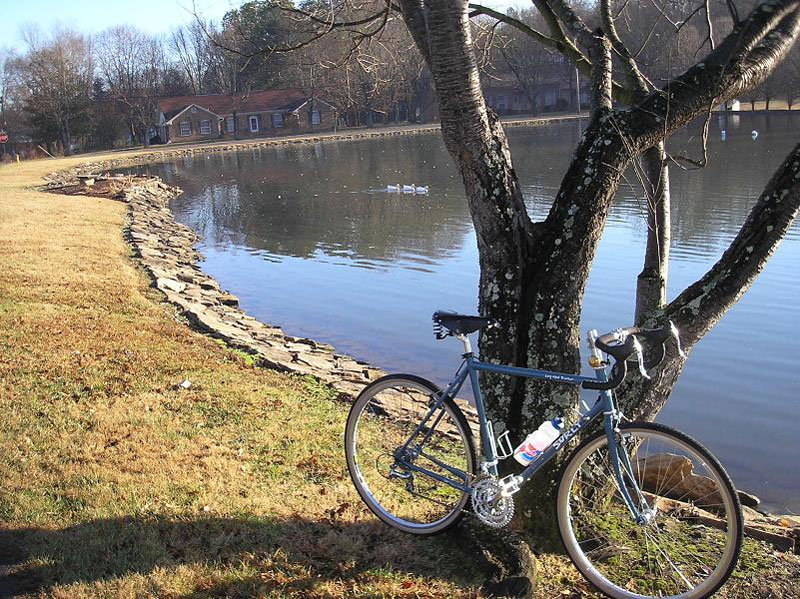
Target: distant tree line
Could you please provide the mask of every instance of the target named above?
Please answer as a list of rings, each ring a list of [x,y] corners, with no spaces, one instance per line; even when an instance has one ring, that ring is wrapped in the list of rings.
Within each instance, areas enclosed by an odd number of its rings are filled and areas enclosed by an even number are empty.
[[[321,36],[310,35],[309,15],[319,13],[319,0],[291,2],[250,1],[227,13],[220,23],[205,22],[201,17],[165,36],[156,36],[129,26],[116,26],[90,37],[62,27],[44,35],[34,29],[25,33],[25,52],[0,51],[0,127],[14,139],[28,139],[54,153],[157,142],[158,99],[163,96],[220,93],[244,94],[255,89],[298,88],[336,105],[344,125],[354,126],[435,119],[437,103],[427,68],[402,21],[387,7],[385,19],[365,29],[359,18],[389,4],[381,0],[355,1],[340,30]],[[485,87],[501,80],[509,82],[530,99],[531,112],[538,112],[537,91],[544,82],[575,81],[575,67],[561,52],[536,41],[519,29],[519,22],[542,31],[542,16],[534,9],[509,11],[515,25],[504,22],[500,13],[476,15],[471,26]],[[638,60],[663,81],[686,68],[700,42],[708,35],[695,24],[681,24],[683,6],[676,0],[657,5],[649,0],[629,0],[619,34],[630,47],[643,47]],[[766,101],[769,108],[777,98],[796,105],[800,91],[800,47],[795,49],[774,74],[742,100],[749,102]],[[584,4],[577,7],[591,22],[594,4]],[[652,12],[659,11],[664,18],[654,19]],[[726,19],[722,11],[712,19]],[[643,26],[655,22],[657,27]]]

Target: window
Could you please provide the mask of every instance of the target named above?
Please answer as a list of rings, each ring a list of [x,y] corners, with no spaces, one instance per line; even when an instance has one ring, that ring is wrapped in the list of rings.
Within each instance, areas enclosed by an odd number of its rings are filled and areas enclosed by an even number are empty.
[[[192,106],[190,110],[192,114],[197,112],[197,108],[194,106]]]
[[[203,135],[209,135],[211,134],[211,130],[210,121],[208,120],[201,120],[200,123],[200,133]]]
[[[183,136],[190,136],[191,134],[191,123],[187,121],[184,121],[180,122],[180,135]]]
[[[505,111],[507,108],[507,99],[506,95],[498,95],[496,99],[496,108],[501,111]]]
[[[556,104],[556,95],[555,91],[546,91],[544,95],[545,95],[545,103],[544,101],[545,106],[552,106]]]
[[[281,128],[284,126],[282,113],[273,113],[272,116],[272,126],[275,128]]]
[[[259,131],[259,127],[258,118],[257,116],[250,116],[249,119],[249,123],[250,131],[254,133]]]
[[[310,120],[312,125],[319,125],[321,121],[319,111],[315,110],[311,112],[310,116]]]
[[[230,133],[234,132],[234,120],[233,116],[229,116],[226,120],[226,130],[229,134]]]

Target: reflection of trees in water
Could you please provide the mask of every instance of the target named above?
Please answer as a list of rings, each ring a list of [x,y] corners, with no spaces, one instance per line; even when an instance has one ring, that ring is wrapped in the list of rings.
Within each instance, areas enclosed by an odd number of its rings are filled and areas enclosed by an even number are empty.
[[[232,242],[272,254],[309,258],[321,251],[327,255],[357,260],[425,263],[442,259],[460,249],[470,228],[462,191],[453,194],[451,188],[453,178],[447,157],[438,138],[427,137],[423,144],[418,137],[401,139],[297,147],[259,148],[226,156],[214,156],[195,162],[191,169],[172,178],[186,193],[173,204],[179,219],[201,234],[208,244]],[[382,191],[387,184],[399,182],[431,185],[431,195],[391,194]],[[414,177],[425,174],[425,181]]]
[[[443,259],[460,249],[469,230],[469,223],[450,218],[454,208],[447,204],[421,206],[413,204],[414,199],[358,196],[355,200],[339,194],[297,202],[283,202],[271,205],[266,216],[257,205],[244,219],[244,231],[248,246],[277,254],[308,258],[320,250],[330,256],[348,257],[358,260],[426,263]],[[268,219],[275,222],[275,226],[263,227]]]
[[[673,192],[672,226],[674,243],[697,250],[721,251],[740,227],[774,170],[796,142],[796,131],[800,120],[794,115],[783,113],[773,114],[741,115],[738,126],[728,130],[725,142],[720,139],[719,121],[712,123],[709,139],[708,165],[703,170],[687,171],[672,169],[671,184]],[[670,144],[673,150],[700,157],[700,139],[698,130],[695,137],[688,142],[685,137]],[[752,140],[750,133],[753,129],[759,132],[757,139]]]
[[[241,230],[243,225],[240,215],[240,189],[234,182],[228,184],[214,184],[204,189],[187,202],[175,201],[182,204],[180,211],[182,215],[181,221],[188,224],[203,239],[207,242],[212,242],[217,245],[242,245],[246,244],[245,236]]]
[[[237,243],[272,254],[309,258],[320,253],[357,260],[425,263],[440,260],[460,250],[471,227],[462,186],[438,135],[415,135],[349,142],[250,149],[239,152],[187,157],[173,163],[149,166],[149,171],[183,188],[186,193],[173,203],[179,220],[191,226],[211,244]],[[720,140],[719,118],[712,121],[707,168],[695,172],[672,169],[673,205],[673,235],[676,246],[704,253],[718,251],[742,222],[773,169],[795,141],[792,131],[797,129],[800,118],[793,114],[778,113],[767,115],[741,115],[737,126],[729,118],[726,142]],[[576,121],[542,127],[509,129],[509,137],[530,211],[544,217],[582,130]],[[622,187],[611,219],[635,225],[643,236],[645,226],[642,193],[633,173],[628,173],[631,188]],[[670,141],[671,151],[700,156],[700,123]],[[427,196],[389,194],[380,190],[394,183],[429,185],[432,193]],[[753,128],[760,133],[756,141],[750,139]]]

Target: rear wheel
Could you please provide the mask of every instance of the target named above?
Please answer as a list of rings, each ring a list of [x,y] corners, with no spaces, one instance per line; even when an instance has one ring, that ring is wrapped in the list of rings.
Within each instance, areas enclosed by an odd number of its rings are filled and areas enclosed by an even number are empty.
[[[715,458],[701,445],[682,433],[656,423],[633,423],[622,427],[615,440],[619,452],[627,451],[633,477],[650,512],[644,511],[650,521],[640,525],[635,522],[623,499],[613,474],[607,438],[604,431],[584,442],[573,454],[564,469],[557,498],[558,521],[563,542],[573,562],[585,577],[607,595],[616,598],[669,597],[684,599],[702,599],[710,596],[725,582],[736,565],[742,541],[742,516],[738,497],[728,476]],[[632,482],[626,478],[629,495],[637,501]]]
[[[366,504],[381,520],[404,531],[419,534],[435,534],[445,530],[457,522],[469,497],[468,493],[402,465],[406,462],[452,480],[460,480],[446,466],[464,474],[466,484],[472,480],[476,462],[471,432],[463,413],[451,400],[445,400],[406,449],[401,450],[441,393],[437,387],[424,379],[411,375],[390,375],[371,383],[357,398],[348,417],[345,434],[345,450],[348,468],[355,487]]]

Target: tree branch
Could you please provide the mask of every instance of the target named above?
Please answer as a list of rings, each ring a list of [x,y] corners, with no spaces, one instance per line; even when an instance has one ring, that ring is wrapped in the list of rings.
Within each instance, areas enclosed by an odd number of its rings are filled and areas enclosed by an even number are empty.
[[[649,91],[647,80],[641,72],[634,58],[628,49],[622,41],[616,29],[615,20],[611,13],[610,0],[601,0],[600,6],[603,25],[603,29],[609,40],[614,50],[621,58],[625,66],[630,89],[633,90],[636,96],[642,97]]]
[[[704,61],[693,66],[682,75],[670,81],[664,89],[651,92],[643,101],[628,110],[618,111],[615,116],[622,134],[630,138],[635,149],[641,152],[720,102],[729,100],[754,87],[764,80],[791,48],[800,27],[800,0],[773,0],[754,9],[741,27],[732,31]]]

